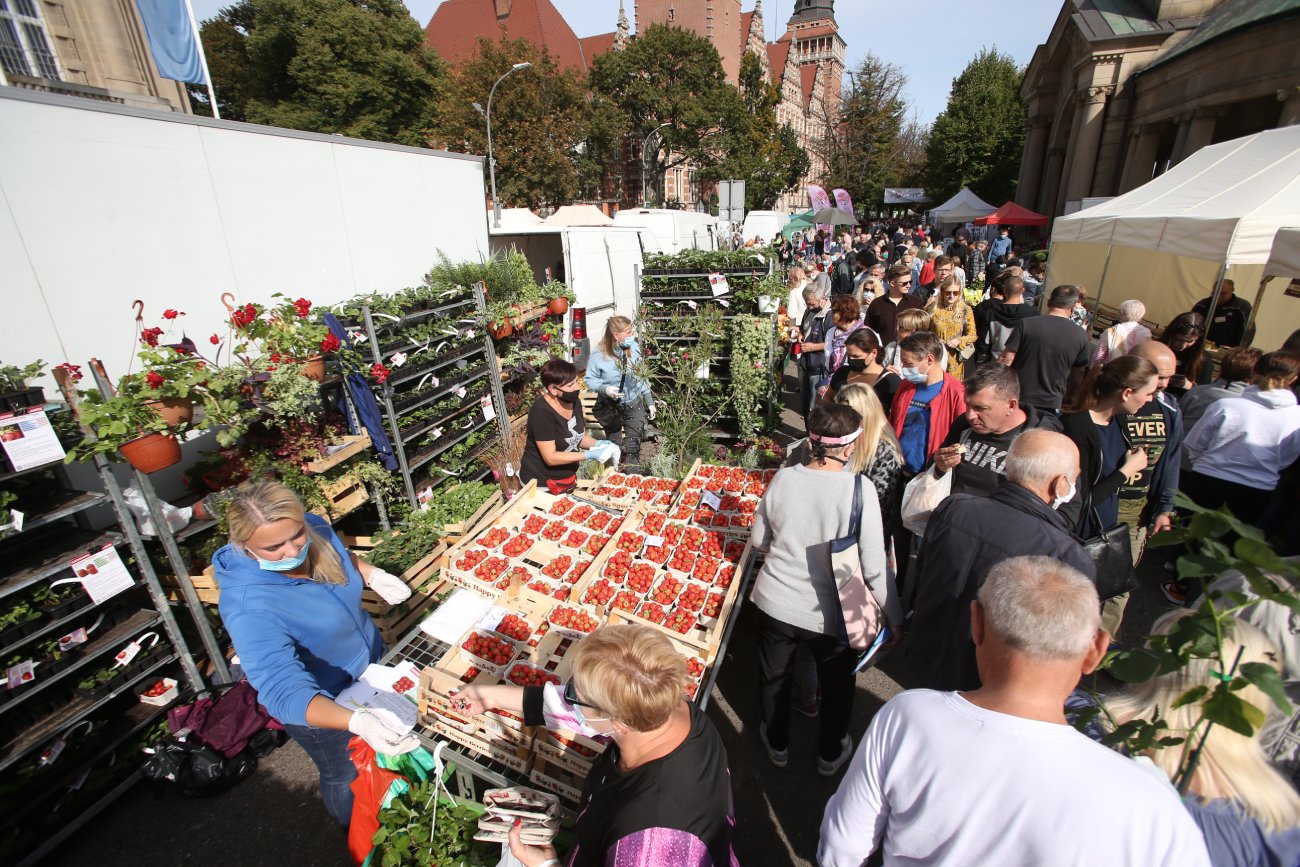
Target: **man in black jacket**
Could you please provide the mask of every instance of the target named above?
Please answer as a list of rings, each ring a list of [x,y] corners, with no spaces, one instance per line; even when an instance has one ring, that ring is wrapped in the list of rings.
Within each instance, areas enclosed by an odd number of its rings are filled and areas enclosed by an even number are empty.
[[[1048,556],[1068,564],[1095,580],[1095,567],[1054,507],[1071,498],[1079,471],[1078,449],[1065,435],[1045,430],[1028,430],[1013,442],[1006,458],[1006,481],[989,497],[954,494],[941,503],[930,518],[918,558],[918,574],[909,654],[916,681],[908,686],[941,690],[971,690],[981,686],[970,628],[970,607],[992,566],[1022,554]]]

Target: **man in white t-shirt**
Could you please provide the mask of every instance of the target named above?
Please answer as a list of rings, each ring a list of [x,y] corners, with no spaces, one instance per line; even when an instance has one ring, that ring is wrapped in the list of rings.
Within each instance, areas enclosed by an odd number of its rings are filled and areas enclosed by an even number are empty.
[[[1078,571],[1047,557],[1016,557],[994,566],[972,606],[971,623],[982,687],[969,693],[910,690],[891,699],[874,718],[824,816],[817,860],[822,867],[858,867],[869,854],[881,847],[885,865],[993,865],[1000,867],[1210,867],[1202,834],[1161,772],[1093,742],[1066,723],[1062,705],[1083,674],[1091,673],[1105,654],[1110,636],[1099,628],[1098,598],[1092,583]]]

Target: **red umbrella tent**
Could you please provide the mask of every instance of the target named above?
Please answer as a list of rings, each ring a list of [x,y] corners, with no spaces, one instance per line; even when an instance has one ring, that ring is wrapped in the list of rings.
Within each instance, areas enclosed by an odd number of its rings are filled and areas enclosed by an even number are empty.
[[[1009,200],[992,213],[974,220],[975,225],[1007,225],[1044,226],[1049,222],[1049,218],[1044,215],[1034,212]]]

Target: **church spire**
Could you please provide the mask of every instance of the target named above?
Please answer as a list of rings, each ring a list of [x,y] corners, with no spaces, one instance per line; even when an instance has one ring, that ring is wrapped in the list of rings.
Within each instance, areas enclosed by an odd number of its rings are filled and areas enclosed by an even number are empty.
[[[620,7],[615,36],[614,45],[615,50],[621,50],[627,47],[630,35],[630,23],[625,13],[623,1],[620,0]]]

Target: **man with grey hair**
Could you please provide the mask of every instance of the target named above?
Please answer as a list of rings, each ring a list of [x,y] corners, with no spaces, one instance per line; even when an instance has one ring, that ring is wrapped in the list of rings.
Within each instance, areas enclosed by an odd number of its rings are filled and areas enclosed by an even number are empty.
[[[1006,480],[988,497],[954,494],[937,506],[930,520],[919,552],[910,650],[915,686],[936,689],[974,689],[980,685],[970,621],[970,605],[992,568],[1011,557],[1040,554],[1065,562],[1089,577],[1095,576],[1095,565],[1071,533],[1067,521],[1054,510],[1073,497],[1080,468],[1078,449],[1070,439],[1051,430],[1026,430],[1010,444],[1005,461]]]
[[[815,400],[818,381],[829,373],[825,361],[825,336],[830,324],[829,288],[818,280],[814,280],[804,287],[803,296],[806,306],[804,314],[798,326],[796,340],[799,351],[798,361],[800,385],[800,413],[806,418]]]
[[[983,687],[966,693],[909,690],[889,700],[872,721],[823,817],[817,861],[823,867],[858,867],[877,847],[884,851],[883,865],[1106,865],[1110,867],[1208,867],[1210,862],[1202,834],[1163,775],[1090,740],[1067,723],[1062,706],[1082,676],[1092,672],[1105,654],[1109,636],[1099,628],[1098,597],[1089,577],[1050,557],[1008,558],[992,569],[969,613]]]

